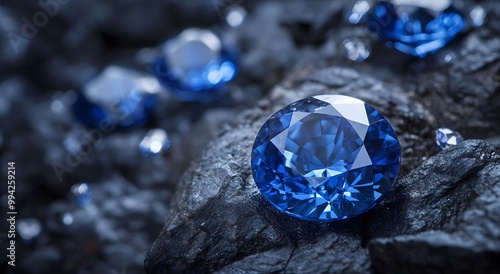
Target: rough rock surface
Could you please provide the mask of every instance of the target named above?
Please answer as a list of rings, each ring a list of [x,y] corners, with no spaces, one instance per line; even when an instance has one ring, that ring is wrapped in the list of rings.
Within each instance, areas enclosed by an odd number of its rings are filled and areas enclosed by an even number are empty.
[[[378,224],[369,237],[404,235],[395,237],[376,239],[370,242],[369,249],[375,273],[497,273],[500,268],[500,154],[481,141],[468,141],[457,147],[431,158],[400,182],[394,192],[403,194],[398,197],[394,195],[381,205],[381,210],[374,211],[370,217]],[[390,221],[394,228],[387,232],[388,225],[382,223]]]
[[[391,121],[399,135],[403,147],[405,156],[403,174],[419,165],[422,158],[406,157],[417,151],[427,151],[434,144],[430,136],[434,118],[419,104],[410,99],[403,90],[358,73],[353,70],[334,67],[317,71],[295,83],[285,83],[273,91],[269,99],[261,101],[260,107],[246,111],[237,118],[239,126],[227,130],[211,144],[198,164],[186,173],[179,191],[179,207],[168,222],[148,254],[145,262],[148,273],[218,271],[222,273],[283,272],[301,273],[322,272],[366,273],[373,269],[383,270],[387,264],[398,273],[399,254],[397,242],[374,242],[375,239],[413,234],[424,231],[437,230],[451,238],[446,227],[465,225],[460,220],[482,196],[488,188],[500,185],[497,176],[488,171],[500,169],[500,157],[493,147],[482,141],[467,141],[456,147],[442,152],[430,158],[400,181],[382,204],[369,213],[353,220],[322,224],[301,221],[281,214],[267,203],[258,192],[250,173],[249,160],[253,139],[260,126],[269,115],[279,107],[303,97],[319,94],[347,94],[363,99],[379,109]],[[483,236],[485,240],[499,234],[500,217],[493,216],[485,225],[491,231]],[[385,257],[383,244],[395,247],[394,257]],[[491,265],[486,265],[482,270],[491,270]],[[412,254],[404,253],[409,259]],[[486,259],[492,265],[496,262]]]

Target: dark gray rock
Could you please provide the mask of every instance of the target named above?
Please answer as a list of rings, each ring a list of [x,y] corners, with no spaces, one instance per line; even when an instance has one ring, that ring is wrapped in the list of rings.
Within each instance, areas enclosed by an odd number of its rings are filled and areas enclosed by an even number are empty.
[[[393,208],[397,210],[377,210],[372,216],[377,219],[374,231],[380,232],[385,229],[387,232],[376,235],[393,235],[410,234],[391,238],[376,239],[370,243],[370,252],[375,272],[380,273],[422,273],[425,269],[425,273],[497,273],[500,268],[500,154],[482,141],[468,141],[459,147],[455,147],[432,158],[400,182],[394,192],[404,193],[401,197],[383,202],[382,208]],[[391,231],[387,230],[387,225],[381,230],[383,222],[388,220],[393,219]],[[448,161],[439,156],[448,156]],[[455,164],[450,166],[450,160]]]
[[[428,157],[434,145],[432,135],[433,130],[436,126],[436,118],[399,87],[385,83],[350,69],[334,67],[318,70],[311,74],[299,72],[273,90],[269,98],[261,100],[259,107],[241,113],[236,119],[237,127],[228,129],[210,145],[201,160],[186,173],[179,191],[179,206],[151,248],[145,262],[147,271],[151,273],[219,271],[223,273],[266,271],[315,272],[333,272],[363,273],[370,271],[371,261],[365,245],[372,239],[440,228],[458,216],[468,205],[462,200],[470,192],[472,184],[463,184],[497,157],[493,149],[484,142],[472,141],[442,153],[428,160],[418,169],[399,183],[383,205],[379,206],[372,212],[354,220],[327,224],[305,222],[280,214],[265,201],[258,191],[250,174],[249,160],[252,142],[259,128],[271,113],[287,104],[303,97],[320,94],[345,94],[360,98],[377,108],[389,119],[395,128],[402,144],[404,157],[403,175],[421,164],[423,157]],[[407,195],[415,195],[415,202],[407,201]],[[426,186],[420,182],[430,180]],[[274,265],[268,270],[266,266]]]
[[[495,262],[491,259],[498,254],[498,241],[500,216],[497,212],[499,181],[500,155],[484,141],[467,141],[454,148],[446,150],[429,159],[413,172],[401,180],[384,203],[378,206],[370,213],[349,221],[322,224],[301,221],[281,214],[262,199],[249,175],[248,161],[249,149],[252,140],[248,136],[250,129],[241,127],[223,135],[207,152],[199,164],[186,174],[179,208],[162,232],[150,250],[145,262],[148,273],[204,272],[217,270],[221,273],[288,272],[298,273],[327,272],[367,273],[373,264],[375,270],[384,273],[389,269],[397,274],[411,269],[399,266],[408,264],[419,266],[413,273],[423,269],[449,273],[462,268],[477,273],[493,269]],[[476,268],[473,257],[452,268],[445,267],[473,251],[483,252],[489,255],[482,259],[483,265]],[[431,263],[426,261],[427,256],[417,256],[420,251],[436,257],[442,250],[455,248],[459,251],[446,252],[449,256],[445,262],[441,255]],[[428,231],[419,238],[412,235],[380,240],[376,238],[412,234],[419,231]],[[367,241],[372,240],[369,253],[366,248]],[[216,159],[225,159],[217,164],[209,163]],[[460,253],[460,248],[466,249],[465,253]]]
[[[483,193],[491,190],[500,180],[494,176],[497,172],[483,174],[488,170],[498,166],[499,155],[495,149],[483,141],[466,141],[467,147],[454,147],[441,153],[447,155],[448,161],[438,157],[430,158],[409,175],[399,180],[391,194],[387,196],[381,204],[379,210],[371,212],[366,216],[371,220],[371,225],[367,233],[367,240],[382,237],[407,234],[414,234],[419,232],[440,229],[463,214],[464,210],[471,207],[471,202]],[[394,224],[389,230],[388,223]],[[476,178],[481,175],[485,178]]]

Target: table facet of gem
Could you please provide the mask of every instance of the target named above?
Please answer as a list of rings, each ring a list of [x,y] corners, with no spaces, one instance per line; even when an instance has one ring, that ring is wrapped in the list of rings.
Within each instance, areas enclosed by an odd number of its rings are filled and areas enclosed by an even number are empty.
[[[162,54],[152,65],[153,72],[162,84],[175,94],[177,98],[182,101],[212,101],[218,98],[220,94],[224,93],[226,89],[226,84],[234,78],[237,72],[235,47],[228,46],[212,31],[200,29],[192,28],[184,31],[176,37],[166,42],[162,49]]]
[[[451,0],[393,0],[391,1],[379,1],[369,14],[366,25],[368,30],[379,40],[383,42],[387,46],[408,54],[423,58],[428,54],[433,53],[439,50],[449,43],[453,38],[460,34],[466,25],[466,20],[462,13],[453,6]]]
[[[141,126],[146,123],[152,113],[156,103],[156,95],[160,89],[158,82],[154,77],[143,75],[138,72],[122,67],[110,66],[97,76],[84,85],[78,93],[77,99],[73,104],[73,112],[79,121],[88,126],[99,129],[103,127],[111,127],[119,129],[130,128]]]
[[[391,125],[379,112],[359,99],[338,95],[322,95],[306,98],[290,104],[273,115],[267,120],[258,133],[253,146],[251,164],[253,176],[260,191],[268,201],[281,211],[287,214],[304,220],[323,221],[333,221],[355,217],[375,206],[389,191],[397,179],[401,158],[401,151],[398,139]]]

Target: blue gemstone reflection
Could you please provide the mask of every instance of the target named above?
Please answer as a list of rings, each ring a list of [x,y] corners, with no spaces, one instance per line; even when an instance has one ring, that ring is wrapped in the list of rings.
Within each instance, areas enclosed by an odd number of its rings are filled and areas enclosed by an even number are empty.
[[[179,100],[186,101],[212,101],[225,91],[226,83],[232,80],[235,76],[237,72],[236,59],[236,54],[225,46],[219,38],[212,31],[197,29],[187,29],[177,37],[168,41],[164,46],[162,56],[155,61],[152,65],[152,69],[159,81],[175,94]]]
[[[466,24],[465,18],[458,10],[453,7],[450,0],[436,0],[432,1],[422,0],[394,0],[390,1],[380,1],[373,9],[370,13],[367,20],[367,29],[388,46],[396,49],[404,53],[423,58],[428,54],[436,52],[442,48],[447,44],[463,30]]]
[[[111,66],[82,87],[73,106],[73,111],[77,119],[85,125],[96,128],[111,127],[121,129],[141,126],[147,122],[156,104],[156,94],[159,89],[159,83],[152,77],[144,76],[137,72],[122,67]]]

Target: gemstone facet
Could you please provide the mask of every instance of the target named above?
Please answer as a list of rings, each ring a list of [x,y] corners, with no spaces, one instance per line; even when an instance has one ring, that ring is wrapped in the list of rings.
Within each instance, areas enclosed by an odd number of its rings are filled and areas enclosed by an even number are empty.
[[[457,132],[447,128],[440,128],[435,131],[436,139],[436,143],[441,149],[445,149],[456,145],[464,140],[462,136]]]
[[[423,58],[428,54],[436,52],[442,48],[462,31],[466,25],[466,20],[462,14],[452,6],[451,0],[391,0],[389,1],[380,1],[372,10],[368,15],[367,24],[368,30],[372,33],[387,46],[408,54]]]
[[[210,101],[215,99],[219,95],[225,91],[225,84],[230,81],[235,77],[237,70],[235,53],[225,45],[221,39],[211,31],[192,28],[184,31],[178,36],[166,42],[163,48],[163,55],[152,64],[153,72],[162,84],[169,88],[176,95],[179,100],[186,101]]]
[[[401,154],[399,142],[393,129],[387,120],[376,110],[362,101],[352,97],[336,95],[321,95],[303,99],[286,106],[268,119],[259,131],[253,146],[251,164],[254,179],[260,191],[271,204],[284,213],[304,220],[331,221],[355,217],[376,205],[390,189],[395,182],[399,171]]]
[[[154,77],[145,76],[135,71],[120,67],[110,66],[97,76],[82,87],[75,102],[73,104],[73,111],[76,118],[84,124],[98,129],[104,127],[127,128],[140,126],[146,123],[152,112],[156,103],[156,94],[159,90],[159,85]]]

